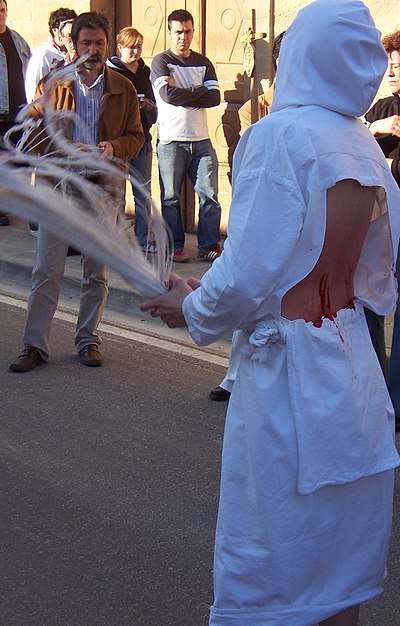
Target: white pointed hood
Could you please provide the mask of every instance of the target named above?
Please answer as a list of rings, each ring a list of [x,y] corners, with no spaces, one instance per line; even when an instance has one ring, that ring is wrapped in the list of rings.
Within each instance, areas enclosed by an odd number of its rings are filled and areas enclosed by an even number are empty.
[[[375,26],[368,8],[360,0],[316,0],[299,11],[296,17],[283,38],[280,54],[272,112],[278,111],[288,107],[315,105],[350,116],[360,117],[369,109],[379,87],[387,66],[387,57],[380,40],[380,33]]]

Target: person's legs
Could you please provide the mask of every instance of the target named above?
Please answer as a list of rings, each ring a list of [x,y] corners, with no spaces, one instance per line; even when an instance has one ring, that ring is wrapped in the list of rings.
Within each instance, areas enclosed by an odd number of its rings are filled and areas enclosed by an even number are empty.
[[[391,399],[394,407],[396,418],[396,427],[399,428],[400,410],[400,299],[399,297],[394,315],[393,333],[391,347],[389,370],[389,376],[388,387]],[[400,276],[400,253],[397,259],[397,276]]]
[[[379,315],[364,306],[364,310],[372,342],[386,380],[388,376],[388,361],[386,353],[384,330],[384,316]]]
[[[36,263],[32,273],[32,287],[28,302],[28,312],[23,339],[24,345],[36,348],[44,360],[49,360],[49,339],[51,323],[57,307],[61,281],[63,275],[68,243],[41,227],[38,238],[36,253]]]
[[[90,344],[101,345],[101,340],[97,332],[108,296],[108,268],[102,263],[92,259],[83,254],[83,277],[81,285],[81,292],[79,313],[76,327],[75,344],[78,352],[84,347]]]
[[[148,217],[150,213],[151,203],[151,185],[152,163],[152,146],[151,141],[145,143],[137,157],[128,163],[139,176],[138,180],[132,180],[132,188],[135,204],[135,233],[138,240],[141,245],[147,244],[148,228]]]
[[[392,339],[390,359],[388,389],[394,408],[397,422],[400,417],[400,298],[399,298],[395,312],[394,317],[393,334]]]
[[[180,196],[189,161],[191,157],[190,148],[191,143],[183,142],[159,142],[157,148],[161,193],[162,214],[173,235],[175,251],[183,250],[185,242],[185,237],[180,200]]]
[[[241,356],[241,349],[245,342],[245,337],[243,331],[239,330],[236,330],[233,332],[231,345],[229,356],[228,367],[226,375],[222,382],[220,384],[221,387],[230,392],[231,392],[236,378]]]
[[[326,620],[320,622],[319,626],[358,626],[359,605],[354,605],[356,606],[350,607]]]
[[[6,149],[2,142],[3,141],[3,137],[8,130],[12,127],[13,123],[14,122],[5,122],[1,120],[0,121],[0,151]],[[9,225],[10,220],[9,219],[8,214],[5,213],[0,211],[0,226],[4,226]]]
[[[199,250],[207,251],[213,247],[218,246],[220,239],[220,230],[221,208],[217,198],[218,192],[218,162],[216,153],[209,139],[204,141],[192,142],[192,158],[188,173],[194,188],[199,197],[198,243]]]
[[[102,343],[97,331],[108,296],[108,267],[102,262],[87,256],[82,249],[83,277],[81,283],[81,289],[79,313],[76,326],[75,343],[78,353],[86,346],[94,345],[98,346]],[[114,221],[118,219],[118,212],[122,202],[123,194],[125,190],[125,185],[122,189],[116,188],[113,198],[114,204],[108,208]],[[87,365],[94,363],[84,363]]]
[[[228,401],[236,378],[241,356],[241,349],[244,342],[244,333],[240,330],[235,330],[232,336],[231,349],[230,347],[228,366],[226,374],[219,386],[211,390],[209,397],[211,400],[218,401]]]

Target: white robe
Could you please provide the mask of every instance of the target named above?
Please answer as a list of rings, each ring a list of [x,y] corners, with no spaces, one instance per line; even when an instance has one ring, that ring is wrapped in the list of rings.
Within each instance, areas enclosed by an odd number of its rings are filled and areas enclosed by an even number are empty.
[[[183,312],[192,338],[200,345],[207,345],[234,328],[244,329],[247,340],[228,409],[223,453],[220,504],[216,537],[214,572],[215,599],[210,618],[211,626],[309,626],[381,593],[391,525],[393,470],[399,463],[394,441],[394,414],[378,362],[372,346],[363,312],[364,304],[383,316],[393,311],[397,297],[395,266],[399,233],[400,195],[381,152],[367,128],[355,117],[372,96],[345,115],[335,92],[329,109],[325,91],[323,106],[286,102],[280,107],[280,68],[277,79],[278,102],[274,100],[275,112],[247,130],[235,153],[232,203],[227,238],[223,254],[204,277],[200,288],[184,299]],[[326,191],[342,179],[356,179],[361,185],[380,187],[372,220],[355,274],[355,309],[340,310],[334,319],[324,319],[320,327],[304,320],[289,321],[281,317],[281,301],[286,292],[310,273],[320,256],[326,232]],[[378,87],[386,62],[366,7],[356,0],[319,0],[303,10],[304,15],[288,30],[280,56],[295,73],[302,70],[302,57],[296,36],[310,24],[311,31],[326,41],[328,36],[309,13],[317,7],[317,18],[326,21],[332,16],[340,23],[340,10],[353,11],[349,37],[357,42],[358,19],[362,23],[363,39],[372,48],[365,61],[368,67],[349,71],[342,89],[363,89],[362,79]],[[335,32],[331,38],[347,56],[343,63],[356,64],[360,59],[349,59],[349,49]],[[281,93],[292,89],[284,72]],[[348,84],[353,75],[360,77],[361,85]],[[312,84],[318,95],[318,68]],[[345,106],[351,101],[346,91]],[[339,57],[335,69],[341,72]]]

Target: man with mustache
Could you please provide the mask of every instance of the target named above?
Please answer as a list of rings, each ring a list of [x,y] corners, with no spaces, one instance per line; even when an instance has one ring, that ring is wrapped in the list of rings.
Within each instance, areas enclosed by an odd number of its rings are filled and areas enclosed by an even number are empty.
[[[86,145],[97,146],[101,152],[101,159],[116,159],[126,161],[136,156],[144,142],[144,137],[136,93],[130,81],[111,70],[105,64],[110,31],[110,24],[106,17],[96,12],[86,12],[77,17],[73,24],[71,35],[78,57],[90,55],[79,68],[74,79],[55,83],[49,95],[51,105],[58,111],[75,111],[77,120],[66,139],[72,140],[81,147]],[[26,372],[49,360],[49,336],[52,319],[56,310],[68,243],[47,230],[45,223],[40,225],[31,293],[28,302],[28,315],[24,335],[24,348],[21,354],[10,366],[11,371]],[[90,258],[82,250],[83,266],[80,306],[75,337],[75,344],[82,364],[88,366],[102,366],[102,359],[99,349],[101,341],[97,331],[108,294],[108,268],[102,263]],[[40,100],[33,105],[30,115],[35,119],[43,117],[42,105]],[[117,215],[119,196],[116,192],[113,205],[109,209]],[[42,152],[50,148],[46,139],[37,149]],[[41,95],[47,87],[43,81],[38,87],[37,96]],[[101,180],[91,178],[93,182],[102,184]]]

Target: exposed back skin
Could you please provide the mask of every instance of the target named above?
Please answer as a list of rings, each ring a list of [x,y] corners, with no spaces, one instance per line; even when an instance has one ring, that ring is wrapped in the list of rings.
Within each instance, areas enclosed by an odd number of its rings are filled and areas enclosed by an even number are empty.
[[[354,292],[353,282],[354,274],[371,220],[377,191],[377,187],[364,187],[354,180],[347,179],[339,182],[327,191],[327,219],[325,239],[321,254],[311,273],[287,292],[282,301],[282,316],[290,320],[303,319],[318,324],[324,318],[335,314],[338,310],[353,306]]]

